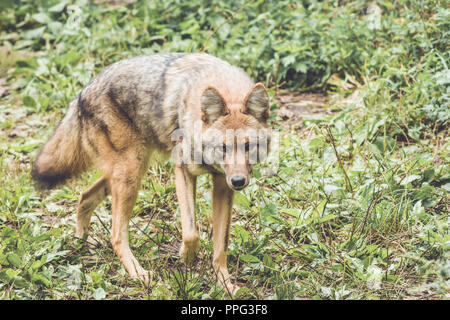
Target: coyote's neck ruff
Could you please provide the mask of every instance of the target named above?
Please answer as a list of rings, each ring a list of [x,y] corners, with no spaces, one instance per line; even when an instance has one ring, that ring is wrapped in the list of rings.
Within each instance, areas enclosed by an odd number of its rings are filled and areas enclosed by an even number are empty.
[[[147,281],[148,273],[140,265],[130,250],[128,240],[128,223],[136,199],[142,176],[147,170],[150,156],[153,151],[171,152],[175,157],[176,190],[180,208],[183,236],[180,254],[184,261],[191,263],[198,252],[200,243],[195,218],[195,194],[196,176],[203,173],[211,173],[213,177],[213,231],[214,251],[213,264],[220,283],[228,290],[234,291],[226,265],[226,252],[228,244],[234,190],[239,190],[248,185],[251,166],[267,153],[270,140],[266,133],[269,108],[269,99],[263,84],[254,84],[245,72],[215,57],[205,54],[187,54],[174,53],[142,56],[117,62],[104,70],[87,85],[70,105],[67,113],[48,142],[44,145],[33,166],[32,175],[41,186],[52,187],[89,168],[94,167],[102,171],[103,175],[91,188],[82,194],[78,207],[76,233],[78,237],[86,237],[92,211],[110,193],[112,197],[112,225],[111,242],[121,261],[131,276]]]

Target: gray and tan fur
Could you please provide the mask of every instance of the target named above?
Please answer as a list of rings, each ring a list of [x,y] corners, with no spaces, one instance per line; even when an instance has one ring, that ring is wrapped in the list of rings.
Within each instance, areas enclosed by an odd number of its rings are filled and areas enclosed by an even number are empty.
[[[150,156],[154,150],[169,154],[179,142],[173,138],[173,132],[182,129],[187,135],[183,139],[190,139],[195,132],[194,123],[201,122],[204,130],[214,128],[220,131],[267,128],[269,101],[264,86],[253,82],[246,73],[222,60],[206,54],[169,53],[142,56],[120,61],[106,68],[85,87],[70,104],[67,113],[39,154],[32,167],[32,176],[40,186],[51,188],[88,169],[97,167],[103,174],[80,198],[77,213],[76,237],[86,237],[93,210],[108,194],[112,194],[112,222],[111,243],[121,262],[132,277],[148,281],[148,272],[143,269],[130,250],[128,238],[129,219],[136,200],[142,177],[147,172]],[[226,263],[226,251],[228,247],[234,190],[239,190],[248,185],[251,163],[238,164],[230,163],[215,165],[177,163],[175,167],[176,191],[180,208],[183,240],[180,250],[181,257],[187,263],[192,263],[199,249],[200,243],[195,218],[195,196],[196,178],[199,174],[210,173],[213,179],[213,211],[212,215],[214,248],[213,265],[220,283],[226,290],[233,291],[237,288],[231,282]]]

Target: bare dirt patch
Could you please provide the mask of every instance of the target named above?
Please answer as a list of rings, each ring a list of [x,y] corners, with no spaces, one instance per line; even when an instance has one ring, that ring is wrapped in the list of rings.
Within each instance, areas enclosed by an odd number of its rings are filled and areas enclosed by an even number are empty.
[[[327,107],[329,102],[329,95],[322,93],[310,93],[290,92],[286,90],[281,90],[275,98],[276,103],[279,105],[278,115],[283,121],[283,125],[301,125],[302,121],[310,118],[314,118],[314,116],[327,115],[331,114],[332,110]]]

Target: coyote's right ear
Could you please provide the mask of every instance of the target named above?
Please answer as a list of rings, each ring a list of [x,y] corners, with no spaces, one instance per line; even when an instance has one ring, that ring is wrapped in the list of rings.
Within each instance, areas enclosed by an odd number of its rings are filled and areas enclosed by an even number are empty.
[[[212,87],[208,87],[203,93],[201,100],[202,119],[205,123],[210,124],[214,122],[220,117],[226,114],[227,110],[226,105],[220,93],[216,89]]]
[[[256,83],[252,88],[245,99],[244,108],[243,112],[247,114],[251,115],[261,122],[266,122],[269,115],[269,97],[265,88],[262,83]]]

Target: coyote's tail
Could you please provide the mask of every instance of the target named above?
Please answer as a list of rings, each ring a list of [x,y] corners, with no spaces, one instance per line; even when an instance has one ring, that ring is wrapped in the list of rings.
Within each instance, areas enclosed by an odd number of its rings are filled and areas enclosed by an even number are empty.
[[[77,104],[77,98],[69,106],[69,110],[56,129],[53,135],[42,148],[33,165],[31,173],[39,188],[52,188],[69,178],[80,173],[86,169],[88,163],[88,159],[86,153],[82,148],[81,129],[78,119]]]

